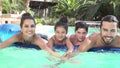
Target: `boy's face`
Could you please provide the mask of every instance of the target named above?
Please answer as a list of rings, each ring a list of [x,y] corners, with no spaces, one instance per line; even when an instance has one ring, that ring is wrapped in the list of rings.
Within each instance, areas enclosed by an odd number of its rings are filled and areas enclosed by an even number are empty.
[[[81,42],[85,40],[87,34],[87,30],[86,32],[85,28],[79,28],[79,29],[75,31],[75,34],[79,42],[80,41]]]

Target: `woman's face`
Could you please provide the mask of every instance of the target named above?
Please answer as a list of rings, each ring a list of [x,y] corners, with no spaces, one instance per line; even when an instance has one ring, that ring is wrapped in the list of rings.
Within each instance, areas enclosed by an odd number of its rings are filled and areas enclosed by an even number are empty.
[[[81,42],[85,40],[87,34],[87,30],[86,32],[85,28],[79,28],[79,29],[75,31],[75,33],[77,40]]]
[[[31,19],[26,19],[26,21],[25,19],[21,28],[21,31],[25,37],[32,37],[35,33],[35,26],[36,26],[33,20]]]
[[[62,41],[66,36],[66,32],[65,28],[64,28],[61,26],[60,26],[56,28],[55,32],[55,36],[57,40]]]

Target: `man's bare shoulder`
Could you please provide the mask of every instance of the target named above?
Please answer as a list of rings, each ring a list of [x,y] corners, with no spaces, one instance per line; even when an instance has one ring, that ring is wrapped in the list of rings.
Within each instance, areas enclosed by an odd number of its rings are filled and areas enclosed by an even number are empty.
[[[96,33],[93,33],[89,36],[87,37],[91,40],[101,35],[99,34],[101,33],[94,32]]]

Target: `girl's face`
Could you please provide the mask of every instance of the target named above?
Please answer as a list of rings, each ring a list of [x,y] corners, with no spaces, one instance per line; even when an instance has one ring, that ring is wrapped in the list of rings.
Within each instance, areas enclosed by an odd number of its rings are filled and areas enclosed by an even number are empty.
[[[77,40],[81,42],[85,40],[87,33],[87,31],[83,28],[79,28],[79,29],[75,31],[75,33]]]
[[[67,32],[66,32],[65,28],[64,28],[61,26],[60,26],[56,28],[55,32],[55,36],[57,40],[62,41],[66,36]]]
[[[28,19],[24,20],[24,22],[21,28],[21,32],[23,33],[24,37],[29,37],[27,38],[32,37],[33,37],[33,36],[35,33],[35,24],[33,20],[31,19]]]

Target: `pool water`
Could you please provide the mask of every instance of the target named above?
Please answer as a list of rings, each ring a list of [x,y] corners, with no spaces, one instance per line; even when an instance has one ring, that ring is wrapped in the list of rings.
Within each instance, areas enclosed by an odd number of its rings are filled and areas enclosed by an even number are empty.
[[[119,68],[120,62],[120,54],[118,53],[104,53],[88,52],[80,53],[80,54],[70,59],[63,63],[61,63],[57,65],[55,64],[59,63],[60,59],[50,56],[48,53],[42,50],[28,49],[19,48],[13,47],[6,47],[8,48],[1,49],[0,52],[0,68]],[[62,55],[65,52],[59,52],[58,54]],[[48,58],[50,59],[52,60],[48,60]]]
[[[60,61],[60,59],[50,56],[46,51],[41,50],[29,49],[19,48],[11,46],[3,49],[0,49],[0,68],[120,68],[120,59],[119,61],[120,57],[120,53],[105,53],[89,52],[85,52],[81,53],[78,55],[70,59],[65,62],[61,63],[59,63]],[[39,28],[37,28],[36,31],[36,33],[39,33],[44,34],[50,36],[52,36],[54,33],[53,26],[49,26],[51,27]],[[97,28],[89,28],[89,30],[88,35],[89,35],[94,32],[98,32],[100,30]],[[74,27],[69,27],[68,34],[69,35],[74,33]],[[12,36],[13,34],[9,36],[9,33],[11,32],[8,32],[7,36],[5,32],[4,36],[4,38],[2,34],[2,37],[5,41],[7,38]],[[65,52],[59,52],[58,54],[62,55]]]

